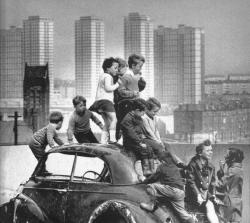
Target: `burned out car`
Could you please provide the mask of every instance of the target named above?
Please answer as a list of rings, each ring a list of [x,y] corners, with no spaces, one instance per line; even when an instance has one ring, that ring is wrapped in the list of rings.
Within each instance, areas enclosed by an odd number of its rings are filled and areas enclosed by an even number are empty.
[[[73,144],[62,146],[49,150],[43,158],[39,162],[29,180],[25,183],[20,185],[17,195],[7,203],[1,206],[0,211],[0,222],[35,222],[74,223],[78,222],[87,223],[147,223],[166,222],[166,218],[171,222],[179,222],[172,212],[170,207],[166,204],[158,208],[153,212],[144,211],[140,207],[140,202],[149,202],[152,198],[147,194],[146,185],[139,183],[137,175],[134,168],[134,161],[119,147],[115,145],[89,144]],[[48,173],[42,172],[45,164]]]

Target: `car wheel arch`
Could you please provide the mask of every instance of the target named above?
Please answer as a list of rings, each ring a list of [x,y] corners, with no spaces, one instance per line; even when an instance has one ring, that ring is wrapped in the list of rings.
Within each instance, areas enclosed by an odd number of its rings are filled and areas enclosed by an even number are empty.
[[[15,198],[14,203],[14,214],[13,218],[15,221],[20,217],[17,215],[19,207],[20,208],[22,209],[24,208],[27,212],[31,214],[33,219],[35,219],[40,222],[46,222],[50,223],[52,222],[44,212],[36,203],[35,201],[34,201],[29,197],[24,194],[21,193]],[[26,216],[21,216],[24,217]]]
[[[108,200],[99,205],[92,213],[89,219],[88,223],[96,223],[105,222],[103,218],[105,216],[108,218],[112,218],[113,215],[114,218],[114,214],[117,214],[117,216],[113,219],[112,220],[114,221],[108,221],[110,222],[129,223],[138,223],[135,218],[133,214],[128,205],[124,202],[120,200]],[[114,213],[112,214],[110,216],[110,213]],[[115,219],[117,219],[117,221],[113,220]],[[118,218],[115,218],[117,217],[118,215]]]

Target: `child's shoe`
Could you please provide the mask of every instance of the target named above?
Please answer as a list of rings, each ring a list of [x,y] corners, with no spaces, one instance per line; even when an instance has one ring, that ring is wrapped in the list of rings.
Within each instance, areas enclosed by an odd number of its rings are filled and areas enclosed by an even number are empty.
[[[114,142],[118,141],[116,139],[116,131],[114,130],[110,130],[109,133],[109,141]]]
[[[42,171],[41,176],[51,176],[53,174],[51,173],[45,169],[46,170]]]

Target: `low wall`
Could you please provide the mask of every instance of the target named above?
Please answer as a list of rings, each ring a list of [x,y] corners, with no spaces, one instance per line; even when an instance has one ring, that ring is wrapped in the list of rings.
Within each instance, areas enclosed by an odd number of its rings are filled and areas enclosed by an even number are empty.
[[[0,121],[0,145],[14,145],[14,130],[13,132],[14,125],[14,121]],[[18,122],[18,145],[23,145],[28,144],[29,140],[33,133],[32,129],[25,123],[25,122],[22,121]]]

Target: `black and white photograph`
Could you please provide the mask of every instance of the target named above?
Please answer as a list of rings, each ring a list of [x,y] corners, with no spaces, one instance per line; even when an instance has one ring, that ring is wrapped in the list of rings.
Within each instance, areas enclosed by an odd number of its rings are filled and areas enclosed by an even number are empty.
[[[0,0],[0,223],[249,223],[250,215],[250,14],[250,0],[13,0]]]

